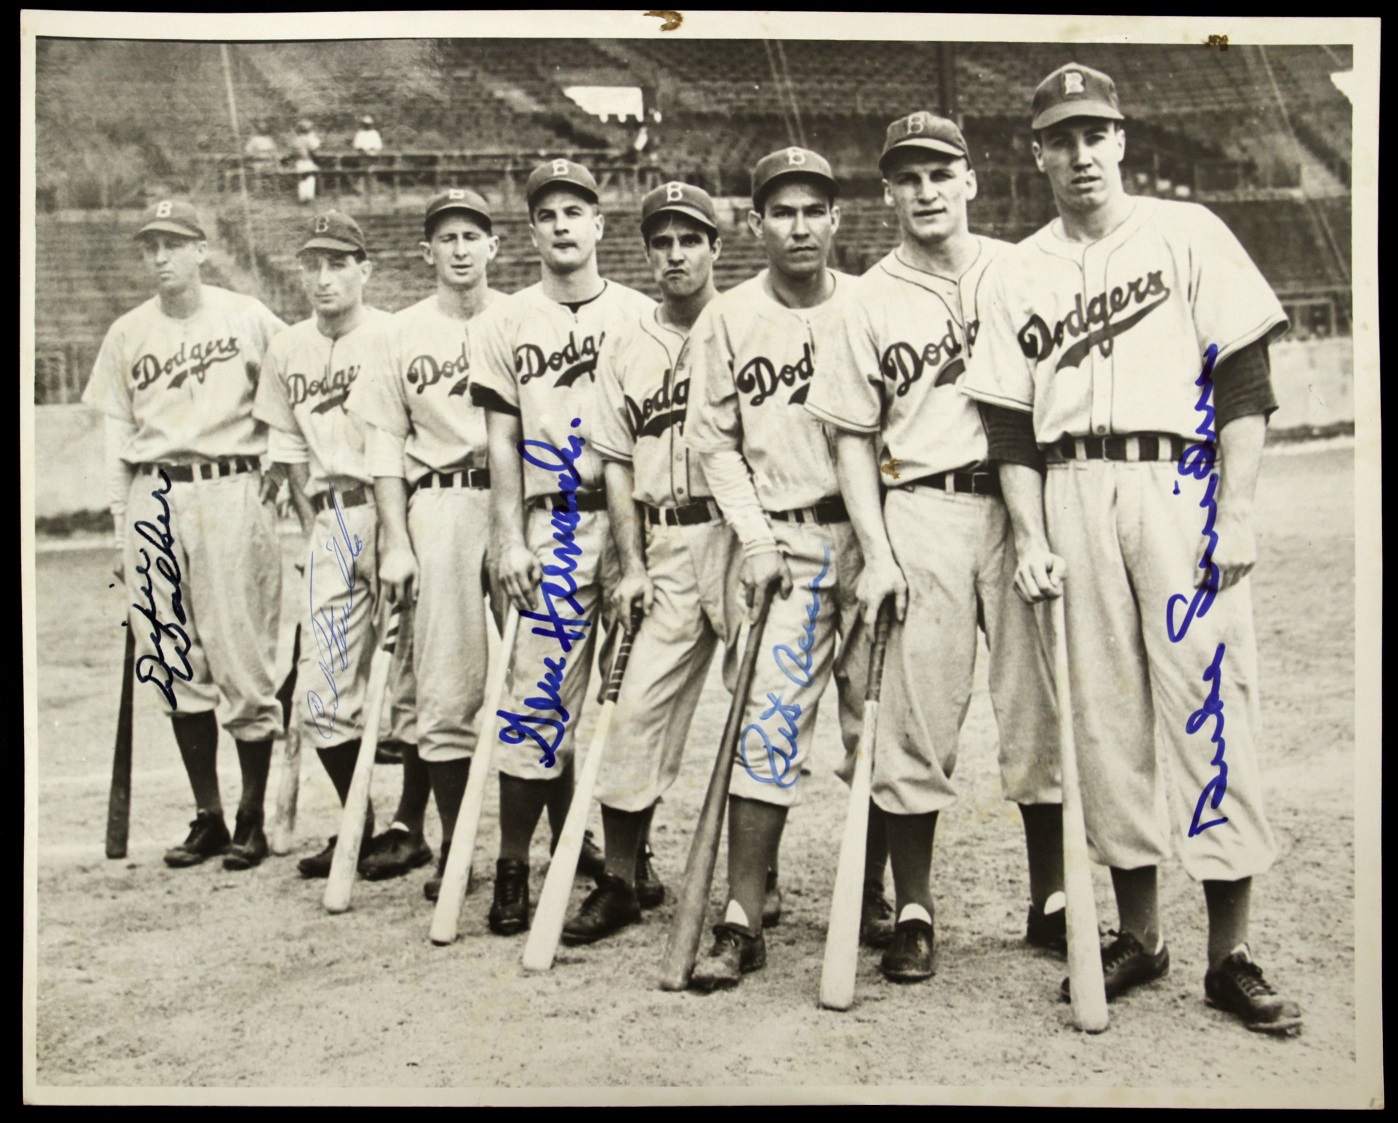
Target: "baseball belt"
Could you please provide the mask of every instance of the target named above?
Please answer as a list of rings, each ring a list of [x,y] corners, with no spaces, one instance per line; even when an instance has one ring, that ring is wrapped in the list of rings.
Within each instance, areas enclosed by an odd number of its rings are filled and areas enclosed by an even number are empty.
[[[917,479],[903,486],[910,488],[927,488],[946,492],[1001,497],[1002,494],[997,473],[991,472],[954,471],[935,474]]]
[[[569,504],[562,493],[558,493],[535,497],[530,503],[537,507],[552,507],[562,510],[575,510],[579,512],[588,512],[605,511],[607,506],[605,491],[576,491],[571,493],[573,497],[573,503]]]
[[[1053,462],[1072,460],[1145,461],[1178,461],[1182,457],[1189,442],[1177,435],[1143,433],[1101,437],[1065,437],[1045,449],[1046,457]]]
[[[196,480],[209,480],[254,471],[259,468],[260,461],[258,457],[238,457],[216,461],[187,465],[150,462],[138,464],[135,470],[140,474],[154,475],[163,470],[171,482],[192,482]]]
[[[646,520],[649,525],[685,526],[701,524],[716,521],[719,517],[712,500],[701,500],[675,507],[656,507],[645,503]]]
[[[455,488],[490,489],[490,474],[488,469],[477,469],[473,468],[451,472],[430,472],[415,483],[412,490],[437,488],[438,489]]]
[[[371,497],[366,488],[362,486],[358,486],[351,489],[334,492],[335,500],[342,509],[346,509],[361,506],[370,501]],[[313,510],[316,514],[329,510],[334,506],[330,491],[325,491],[310,497],[310,503]]]
[[[849,517],[843,498],[839,496],[832,496],[821,500],[811,507],[781,511],[767,512],[770,517],[779,521],[799,524],[808,523],[823,525],[843,522],[847,522]]]

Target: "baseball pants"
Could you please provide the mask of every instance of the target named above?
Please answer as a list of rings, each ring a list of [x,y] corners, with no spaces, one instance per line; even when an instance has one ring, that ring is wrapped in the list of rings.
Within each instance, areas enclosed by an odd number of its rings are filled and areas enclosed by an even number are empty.
[[[260,474],[248,472],[207,480],[165,483],[160,476],[139,472],[132,480],[128,502],[124,565],[131,606],[127,613],[136,638],[136,681],[162,684],[160,703],[166,713],[214,712],[220,692],[226,703],[224,727],[236,740],[259,741],[281,737],[283,726],[274,680],[281,593],[281,562],[273,509],[259,501]]]
[[[551,604],[560,622],[521,617],[503,710],[490,724],[501,743],[497,752],[503,774],[530,780],[552,780],[571,764],[576,727],[586,697],[605,601],[619,578],[619,563],[609,532],[609,520],[605,511],[580,512],[566,534],[551,505],[530,507],[526,529],[527,543],[545,569],[533,611],[547,615]],[[570,539],[578,552],[573,556],[561,539]],[[563,597],[569,591],[581,615]],[[576,565],[566,577],[558,573]],[[558,635],[568,638],[567,651]],[[550,585],[558,592],[547,595]]]
[[[893,552],[909,586],[906,621],[892,626],[887,649],[874,757],[873,798],[881,810],[910,816],[940,811],[958,798],[951,777],[957,759],[959,736],[971,699],[980,619],[987,637],[990,691],[999,737],[999,762],[1003,797],[1021,804],[1060,803],[1057,727],[1051,674],[1039,637],[1034,612],[1012,589],[1016,560],[1009,518],[1003,502],[996,497],[914,488],[888,491],[884,516]]]
[[[739,739],[739,757],[730,786],[730,794],[788,807],[798,804],[797,782],[814,734],[820,700],[833,673],[836,679],[841,727],[846,756],[838,773],[848,781],[862,721],[864,679],[868,661],[868,642],[860,622],[855,587],[863,562],[854,531],[848,522],[826,525],[789,523],[773,520],[771,526],[795,584],[789,597],[775,596],[764,630],[763,643],[747,704],[745,725]]]
[[[655,593],[652,607],[637,633],[621,688],[598,783],[598,799],[604,806],[637,813],[651,807],[677,778],[690,728],[715,650],[722,641],[730,655],[742,616],[734,600],[741,560],[736,538],[724,522],[718,521],[690,526],[649,526],[645,560]],[[725,663],[725,675],[730,684],[735,667]]]
[[[1275,857],[1275,842],[1263,810],[1261,774],[1255,744],[1259,726],[1258,677],[1249,579],[1219,593],[1205,615],[1196,617],[1178,643],[1167,634],[1167,605],[1172,595],[1192,596],[1205,513],[1199,505],[1206,483],[1180,474],[1172,462],[1076,461],[1050,464],[1045,483],[1046,518],[1052,549],[1066,560],[1065,609],[1075,729],[1087,832],[1096,860],[1124,870],[1159,864],[1170,854],[1171,821],[1181,836],[1181,856],[1186,871],[1195,879],[1236,880],[1266,871]],[[1216,810],[1210,805],[1221,774],[1227,785]],[[1205,717],[1213,693],[1222,721]],[[1196,820],[1203,825],[1224,816],[1226,821],[1189,834]],[[1214,765],[1221,733],[1224,771]]]

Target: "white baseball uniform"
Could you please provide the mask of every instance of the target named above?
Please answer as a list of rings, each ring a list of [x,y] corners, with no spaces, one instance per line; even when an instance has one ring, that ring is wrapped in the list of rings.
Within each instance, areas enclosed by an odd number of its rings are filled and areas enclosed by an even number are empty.
[[[1268,285],[1225,224],[1200,205],[1141,197],[1122,226],[1090,245],[1065,242],[1050,224],[996,260],[982,303],[982,328],[964,390],[981,401],[1032,413],[1034,435],[1048,459],[1044,503],[1051,546],[1067,563],[1065,600],[1075,722],[1089,840],[1099,861],[1125,869],[1156,865],[1170,853],[1170,827],[1162,772],[1168,772],[1184,867],[1194,878],[1232,880],[1264,871],[1276,850],[1263,810],[1256,742],[1258,723],[1256,652],[1249,579],[1219,593],[1205,613],[1188,618],[1202,537],[1215,482],[1195,467],[1212,463],[1211,452],[1179,451],[1212,439],[1211,388],[1202,377],[1206,349],[1217,345],[1219,359],[1286,329],[1286,316]]]
[[[488,643],[485,597],[485,552],[489,535],[489,502],[485,413],[468,398],[468,322],[441,312],[436,293],[394,315],[346,408],[391,439],[394,454],[380,461],[370,456],[372,475],[404,478],[410,490],[407,515],[409,536],[418,567],[412,660],[417,689],[418,752],[423,760],[438,762],[471,757],[477,740],[479,711],[484,701]],[[487,309],[505,298],[488,289]]]
[[[274,510],[259,500],[259,462],[266,449],[266,432],[253,416],[253,401],[265,348],[283,323],[256,299],[204,284],[198,311],[183,321],[165,315],[156,296],[117,319],[107,333],[82,400],[121,428],[119,457],[136,471],[124,504],[113,496],[113,512],[125,534],[125,575],[132,602],[128,622],[136,634],[137,680],[157,683],[165,712],[213,712],[220,691],[227,704],[224,726],[239,741],[261,741],[281,736],[282,720],[273,679],[282,580]]]
[[[884,517],[893,554],[908,584],[907,618],[890,629],[874,758],[873,800],[885,811],[905,815],[938,812],[957,798],[951,777],[957,757],[960,732],[972,695],[978,621],[988,637],[990,694],[997,720],[1002,788],[1006,798],[1022,804],[1059,802],[1057,732],[1051,680],[1032,610],[1012,590],[1016,561],[1011,528],[993,470],[986,467],[987,439],[977,407],[957,389],[979,327],[978,300],[987,266],[1007,243],[978,236],[978,256],[959,277],[942,277],[908,266],[892,251],[855,282],[835,331],[823,343],[806,406],[816,418],[845,431],[878,435],[886,495]]]
[[[505,750],[499,754],[501,772],[524,779],[553,779],[571,762],[573,731],[587,692],[597,627],[605,601],[620,573],[609,531],[599,455],[591,446],[596,429],[595,377],[599,354],[636,318],[654,308],[654,302],[632,289],[608,280],[599,296],[571,307],[552,301],[538,283],[510,296],[473,322],[470,333],[471,394],[485,408],[519,413],[524,447],[524,497],[527,504],[526,541],[544,568],[534,612],[523,615],[512,661],[507,700],[495,728]]]
[[[819,703],[833,670],[838,684],[843,740],[850,753],[857,745],[862,706],[862,663],[867,659],[867,643],[861,642],[855,586],[863,560],[840,499],[830,436],[803,407],[816,361],[815,340],[835,321],[854,278],[834,272],[834,294],[815,308],[795,309],[784,306],[770,292],[767,270],[716,298],[701,313],[692,330],[676,377],[691,380],[685,439],[698,453],[740,452],[772,534],[791,571],[794,587],[788,598],[775,597],[762,638],[767,652],[758,660],[731,793],[788,807],[797,802],[796,782],[815,726]],[[836,632],[844,638],[837,658]]]
[[[365,307],[360,323],[334,340],[322,333],[314,316],[282,331],[268,345],[253,414],[270,425],[269,448],[273,461],[308,464],[307,494],[315,513],[304,575],[308,626],[297,679],[303,702],[300,710],[308,744],[324,749],[362,738],[370,666],[378,641],[377,517],[366,457],[363,422],[347,413],[346,401],[391,317],[385,311]],[[400,642],[395,651],[394,739],[415,742],[410,705],[403,704],[412,689],[411,675],[405,673],[410,644]]]
[[[689,380],[676,375],[677,362],[687,334],[661,320],[658,308],[643,314],[604,351],[597,368],[597,395],[593,447],[604,459],[630,464],[635,478],[633,496],[645,527],[645,564],[654,588],[654,601],[637,634],[618,698],[598,786],[598,799],[606,806],[637,813],[653,805],[677,777],[688,734],[714,652],[736,638],[742,609],[734,603],[739,560],[736,539],[711,496],[696,455],[683,442]]]

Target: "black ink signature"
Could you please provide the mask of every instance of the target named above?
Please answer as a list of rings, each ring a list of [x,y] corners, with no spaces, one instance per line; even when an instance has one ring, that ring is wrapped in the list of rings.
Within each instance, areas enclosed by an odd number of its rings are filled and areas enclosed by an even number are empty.
[[[151,627],[150,637],[155,653],[142,655],[137,661],[134,668],[137,681],[155,683],[172,710],[178,709],[172,682],[177,679],[188,683],[194,675],[187,656],[192,642],[183,626],[188,622],[183,604],[180,566],[172,548],[174,543],[169,505],[165,497],[171,490],[171,481],[164,469],[158,469],[163,486],[149,493],[160,503],[162,510],[154,523],[144,520],[137,521],[132,529],[156,551],[153,568],[150,550],[140,546],[141,563],[134,570],[145,579],[141,591],[146,603],[133,605],[147,620]],[[161,622],[156,606],[151,568],[170,585],[170,608],[178,622]],[[170,659],[166,655],[165,641],[171,641]]]
[[[357,577],[355,560],[365,548],[359,537],[351,534],[345,522],[343,510],[331,484],[329,491],[340,535],[325,543],[325,549],[333,555],[349,595],[338,617],[332,608],[322,608],[319,620],[315,613],[314,580],[315,553],[311,555],[307,570],[307,585],[311,608],[311,621],[319,652],[324,656],[318,665],[331,693],[329,710],[316,690],[307,690],[308,713],[321,736],[328,739],[333,735],[339,703],[339,693],[335,675],[336,655],[341,671],[348,669],[349,643],[349,621],[353,606]],[[322,723],[322,718],[327,718],[328,726]]]

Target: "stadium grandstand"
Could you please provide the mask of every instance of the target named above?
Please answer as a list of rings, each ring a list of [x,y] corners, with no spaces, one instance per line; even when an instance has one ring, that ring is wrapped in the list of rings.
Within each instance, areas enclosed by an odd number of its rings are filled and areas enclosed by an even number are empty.
[[[1187,46],[726,40],[471,39],[222,44],[39,39],[37,58],[36,401],[76,402],[108,324],[151,293],[130,240],[136,209],[164,195],[189,196],[206,214],[214,240],[206,280],[257,294],[289,321],[310,314],[295,277],[292,253],[306,211],[297,205],[291,139],[296,122],[309,119],[319,134],[317,203],[353,213],[367,233],[376,265],[369,298],[392,311],[423,296],[432,283],[416,252],[424,200],[445,186],[471,186],[492,200],[503,244],[491,283],[510,292],[538,278],[520,190],[529,170],[545,156],[567,155],[592,167],[602,187],[609,233],[599,249],[602,274],[651,292],[650,273],[637,249],[634,218],[645,189],[671,178],[698,183],[718,198],[725,244],[717,275],[721,289],[751,275],[761,264],[761,249],[745,229],[749,167],[767,150],[798,142],[828,156],[845,189],[836,263],[859,272],[892,247],[896,229],[883,201],[875,162],[886,122],[919,107],[957,117],[973,147],[980,191],[971,211],[974,229],[1021,239],[1052,216],[1052,201],[1031,157],[1025,110],[1037,80],[1068,60],[1100,68],[1117,78],[1127,119],[1127,190],[1203,202],[1227,220],[1289,307],[1295,337],[1349,333],[1351,109],[1331,75],[1352,69],[1348,46],[1236,46],[1226,51]],[[350,147],[357,119],[373,113],[385,141],[384,152],[370,157]],[[277,144],[278,156],[254,164],[242,155],[255,126]],[[598,113],[597,104],[635,107]]]

